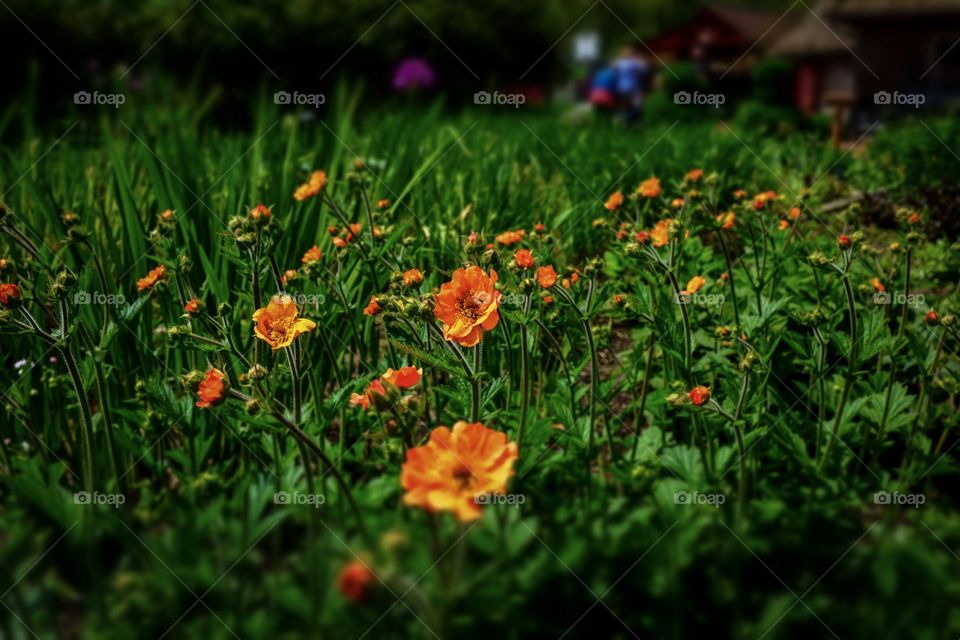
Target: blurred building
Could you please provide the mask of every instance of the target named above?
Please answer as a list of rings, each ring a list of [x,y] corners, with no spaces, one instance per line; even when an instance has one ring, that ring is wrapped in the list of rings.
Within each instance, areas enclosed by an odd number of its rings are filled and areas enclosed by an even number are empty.
[[[787,57],[796,63],[794,103],[809,114],[849,106],[862,110],[874,111],[895,99],[894,95],[921,95],[925,107],[939,107],[960,96],[960,0],[826,0],[809,10],[799,10],[792,26],[770,42],[765,49],[765,54]]]
[[[761,55],[762,50],[756,46],[776,25],[779,17],[777,13],[765,11],[741,9],[723,6],[709,6],[703,8],[688,21],[665,32],[648,42],[648,46],[666,63],[682,60],[696,61],[705,72],[720,75],[732,70],[744,73],[749,70],[751,63]]]

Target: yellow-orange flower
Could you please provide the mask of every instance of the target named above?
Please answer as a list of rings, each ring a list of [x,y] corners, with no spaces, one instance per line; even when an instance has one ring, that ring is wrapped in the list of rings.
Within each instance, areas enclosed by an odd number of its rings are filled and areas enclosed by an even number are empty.
[[[353,393],[349,400],[351,406],[360,406],[363,410],[367,410],[371,404],[375,400],[375,396],[386,396],[386,390],[378,377],[370,383],[363,394]]]
[[[692,294],[698,291],[706,282],[704,278],[698,275],[690,279],[682,293],[687,295]]]
[[[514,259],[518,267],[525,269],[529,269],[535,267],[535,260],[531,251],[527,249],[520,249],[514,254]]]
[[[198,298],[194,297],[186,302],[184,306],[184,311],[189,314],[194,314],[200,311],[202,303]]]
[[[674,198],[671,202],[671,207],[675,209],[678,209],[683,207],[685,202],[683,198]]]
[[[423,279],[423,273],[418,269],[414,268],[406,271],[403,273],[402,278],[403,283],[408,286],[413,286],[422,283]]]
[[[604,206],[608,211],[615,212],[620,208],[624,201],[624,197],[621,191],[616,191],[608,197],[607,201],[605,202]]]
[[[735,214],[732,212],[725,213],[721,213],[716,216],[716,220],[723,230],[728,230],[732,229],[735,223]]]
[[[295,191],[293,195],[294,199],[298,201],[302,201],[317,195],[322,189],[326,182],[326,175],[324,171],[315,171],[310,174],[308,181],[300,185]]]
[[[793,220],[797,220],[801,214],[801,209],[797,207],[794,207],[790,209],[788,216]]]
[[[871,284],[877,292],[885,292],[885,287],[881,281],[876,277],[871,279]]]
[[[780,231],[784,231],[790,228],[790,224],[788,220],[784,219],[779,220],[778,229]]]
[[[390,368],[380,378],[385,382],[401,389],[405,389],[417,385],[421,379],[422,375],[422,369],[411,366],[404,366],[397,370]]]
[[[298,271],[291,269],[287,269],[281,277],[281,284],[285,286],[289,282],[298,278]]]
[[[13,283],[2,283],[0,286],[0,305],[8,308],[12,308],[19,305],[22,295],[21,287]]]
[[[381,199],[377,201],[376,206],[378,209],[382,209],[386,208],[390,206],[391,202],[389,199]]]
[[[273,350],[288,346],[301,334],[314,330],[317,326],[314,321],[304,318],[299,318],[296,304],[290,296],[278,295],[273,298],[267,306],[259,309],[253,314],[254,328],[255,335],[269,344]]]
[[[381,311],[381,307],[377,302],[375,296],[371,296],[370,300],[367,306],[363,311],[364,315],[372,316],[377,314]]]
[[[361,560],[354,560],[345,566],[338,575],[337,582],[337,588],[346,598],[356,603],[361,604],[369,598],[376,584],[373,572]]]
[[[148,272],[147,276],[138,280],[136,284],[138,291],[145,291],[154,288],[162,278],[165,272],[165,265],[160,265]]]
[[[322,253],[318,246],[314,245],[303,255],[302,260],[302,264],[308,264],[312,263],[317,262],[322,258]]]
[[[465,269],[457,269],[453,274],[452,280],[442,285],[436,299],[434,316],[444,324],[443,333],[445,339],[455,341],[466,348],[474,346],[482,339],[484,331],[492,330],[500,320],[498,310],[501,293],[494,288],[498,278],[496,271],[491,270],[489,277],[479,266],[471,266]]]
[[[270,209],[266,206],[262,204],[258,204],[250,210],[249,214],[250,218],[254,220],[258,220],[262,218],[266,219],[270,218],[271,214]]]
[[[685,180],[691,182],[697,182],[702,178],[703,172],[701,169],[697,168],[689,171],[685,176]]]
[[[637,195],[647,198],[654,198],[661,194],[661,187],[659,179],[656,177],[651,177],[640,184],[637,190]]]
[[[536,273],[536,279],[539,285],[543,288],[548,289],[554,286],[557,281],[557,273],[552,265],[547,265],[539,268]]]
[[[225,399],[226,393],[226,388],[223,381],[226,377],[225,373],[216,368],[210,368],[206,373],[204,380],[199,383],[197,390],[198,400],[195,405],[200,408],[209,408],[218,405]]]
[[[482,515],[481,504],[485,496],[506,493],[508,480],[514,475],[513,466],[519,455],[516,443],[508,441],[506,434],[490,429],[479,423],[467,423],[460,420],[451,429],[441,426],[433,430],[426,445],[408,450],[401,474],[401,485],[405,491],[404,504],[424,508],[430,512],[451,511],[460,522],[477,521]]]
[[[506,245],[508,246],[522,241],[526,233],[522,228],[521,230],[507,231],[496,236],[495,240],[500,244]]]
[[[708,387],[700,385],[691,389],[688,395],[693,404],[697,406],[701,406],[710,399],[710,391]]]
[[[653,247],[660,247],[669,243],[670,237],[670,233],[673,220],[668,218],[668,219],[659,220],[649,234]]]

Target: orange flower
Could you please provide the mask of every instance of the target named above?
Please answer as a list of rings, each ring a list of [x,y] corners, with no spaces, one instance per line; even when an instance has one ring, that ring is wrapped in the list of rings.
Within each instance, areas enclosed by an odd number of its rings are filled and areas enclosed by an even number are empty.
[[[497,235],[495,239],[497,243],[509,246],[510,245],[515,244],[522,241],[526,233],[524,229],[512,231],[507,231]]]
[[[322,253],[317,245],[315,245],[305,253],[302,258],[302,264],[309,264],[320,261],[322,257]]]
[[[541,223],[536,223],[534,228],[537,233],[543,233],[545,230],[545,226]]]
[[[655,177],[651,177],[640,184],[637,190],[637,195],[647,198],[654,198],[661,194],[661,187],[659,179]]]
[[[544,304],[548,305],[553,304],[554,300],[551,296],[547,295],[543,297],[543,300]]]
[[[710,391],[708,387],[700,385],[702,386],[697,386],[690,390],[689,397],[695,406],[701,406],[710,399]]]
[[[842,248],[848,248],[852,245],[851,240],[847,235],[842,235],[838,237],[838,245]]]
[[[422,369],[410,366],[405,366],[397,370],[390,368],[383,374],[382,380],[392,385],[401,389],[405,389],[417,385],[421,379],[422,375]]]
[[[726,213],[722,213],[716,216],[716,220],[721,226],[722,230],[728,230],[732,229],[735,223],[735,214],[732,212],[728,212]]]
[[[923,219],[921,215],[916,212],[914,212],[909,215],[908,220],[908,224],[913,225],[917,225],[921,223]]]
[[[659,220],[649,234],[653,241],[652,243],[654,247],[660,247],[669,244],[672,219],[667,219]]]
[[[175,217],[173,210],[167,209],[160,214],[160,218],[165,221],[172,221]],[[68,215],[75,216],[75,214],[68,212],[64,214],[65,222]]]
[[[291,269],[285,271],[281,278],[281,284],[285,286],[289,282],[298,278],[298,271]]]
[[[421,271],[415,268],[403,272],[402,279],[403,283],[408,286],[413,286],[422,283],[423,279],[423,275]]]
[[[451,429],[441,426],[433,430],[426,445],[408,450],[401,474],[401,485],[405,491],[404,504],[424,508],[430,512],[449,511],[461,522],[474,521],[482,516],[481,504],[483,496],[505,493],[508,481],[514,474],[513,466],[519,455],[516,443],[508,441],[506,434],[487,428],[481,423],[468,423],[459,420]]]
[[[379,209],[383,209],[389,207],[391,202],[389,199],[381,199],[376,202],[376,207]]]
[[[364,315],[373,316],[378,314],[381,310],[381,308],[377,302],[376,297],[372,295],[369,302],[367,306],[363,311]]]
[[[645,243],[649,240],[650,236],[648,232],[642,230],[636,234],[636,241],[642,244]]]
[[[924,319],[925,323],[930,326],[935,326],[939,321],[939,316],[935,310],[930,310],[925,314]]]
[[[557,273],[552,265],[547,265],[539,268],[536,273],[536,279],[539,285],[543,288],[548,289],[554,286],[557,281]]]
[[[801,213],[801,209],[797,207],[792,207],[788,214],[791,220],[796,220],[800,217]]]
[[[226,377],[225,373],[216,368],[210,368],[206,373],[205,379],[199,383],[197,390],[198,400],[195,405],[200,408],[208,408],[216,406],[222,402],[225,398],[226,388],[223,381]]]
[[[19,304],[22,296],[21,288],[17,285],[12,283],[2,283],[0,286],[0,305],[8,308],[12,308]]]
[[[434,314],[444,325],[443,334],[445,339],[455,341],[465,347],[473,347],[482,339],[484,331],[492,330],[499,322],[498,310],[501,294],[494,286],[498,278],[496,271],[491,270],[489,277],[479,266],[472,266],[465,269],[457,269],[453,274],[452,280],[442,285],[436,299]]]
[[[295,191],[293,195],[294,199],[298,201],[302,201],[317,195],[322,189],[326,182],[326,175],[324,171],[315,171],[310,174],[308,181],[300,185]]]
[[[295,302],[290,296],[278,295],[273,298],[267,306],[259,309],[253,314],[255,336],[267,342],[273,350],[288,346],[300,335],[316,329],[316,323],[311,320],[298,317],[298,310]]]
[[[624,299],[623,295],[619,294],[615,294],[612,298],[612,300],[613,304],[618,306],[623,304],[624,300]]]
[[[610,195],[604,205],[607,210],[613,212],[617,211],[623,203],[624,199],[622,192],[617,191]]]
[[[254,220],[258,220],[262,218],[269,219],[271,215],[270,209],[266,206],[262,204],[258,204],[250,210],[249,214],[250,218]]]
[[[685,176],[685,180],[691,182],[698,182],[702,178],[703,172],[701,169],[697,168],[689,171]]]
[[[784,219],[779,220],[778,229],[780,231],[784,231],[790,228],[790,224],[788,220]]]
[[[743,189],[736,189],[733,193],[733,197],[736,199],[742,199],[747,196],[747,192]]]
[[[348,244],[345,239],[338,236],[332,238],[332,242],[336,248],[345,248]]]
[[[148,272],[147,276],[138,280],[136,284],[138,291],[146,291],[156,286],[165,273],[165,269],[164,265],[160,265]]]
[[[194,297],[186,302],[184,306],[184,311],[189,314],[194,314],[200,311],[202,303],[198,298]]]
[[[517,266],[523,269],[529,269],[535,267],[535,260],[531,251],[527,249],[522,249],[515,252],[514,258]]]
[[[706,282],[704,278],[698,275],[690,279],[687,284],[685,289],[681,293],[688,295],[692,294],[699,290]]]
[[[375,585],[374,581],[376,578],[373,572],[360,560],[354,560],[346,565],[339,574],[337,580],[337,588],[346,598],[357,603],[363,603],[368,599]]]
[[[671,202],[671,207],[675,209],[683,208],[684,204],[684,199],[682,198],[674,198]]]
[[[386,390],[379,377],[370,383],[363,394],[352,393],[349,401],[352,406],[361,406],[363,410],[367,410],[371,404],[375,401],[375,395],[382,396],[386,396]]]
[[[885,292],[885,287],[877,277],[873,277],[871,281],[872,285],[877,292]]]

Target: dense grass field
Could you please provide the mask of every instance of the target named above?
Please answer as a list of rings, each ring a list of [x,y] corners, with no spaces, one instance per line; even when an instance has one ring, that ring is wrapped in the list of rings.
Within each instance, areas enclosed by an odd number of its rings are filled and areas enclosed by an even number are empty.
[[[742,121],[650,122],[630,129],[600,120],[574,124],[555,111],[478,109],[452,114],[439,104],[371,106],[346,91],[317,116],[279,110],[264,96],[252,96],[248,126],[220,125],[213,103],[192,96],[138,97],[120,109],[89,109],[40,126],[31,105],[4,114],[0,183],[2,462],[0,466],[0,638],[554,637],[947,638],[960,635],[960,517],[956,511],[958,354],[955,181],[960,130],[948,119],[881,126],[853,148],[831,149],[817,130],[763,128]]]

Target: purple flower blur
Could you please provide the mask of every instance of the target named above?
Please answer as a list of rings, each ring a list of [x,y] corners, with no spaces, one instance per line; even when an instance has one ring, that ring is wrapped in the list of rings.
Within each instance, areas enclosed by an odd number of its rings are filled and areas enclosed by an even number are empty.
[[[426,60],[418,57],[409,57],[400,61],[394,71],[393,78],[393,88],[399,91],[407,91],[432,88],[436,80],[436,75],[432,68]]]

